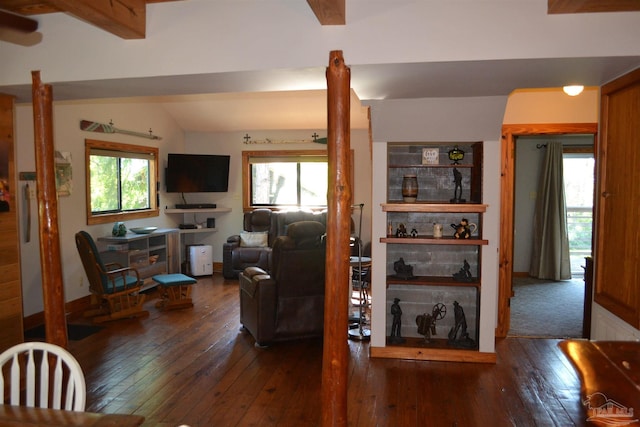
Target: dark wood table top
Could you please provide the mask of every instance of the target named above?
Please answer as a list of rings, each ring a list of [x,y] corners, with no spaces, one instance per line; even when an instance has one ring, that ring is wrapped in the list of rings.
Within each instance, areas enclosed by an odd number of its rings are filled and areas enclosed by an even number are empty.
[[[610,423],[638,420],[640,413],[640,342],[618,341],[603,341],[567,340],[560,343],[560,348],[574,366],[580,378],[584,405],[590,421],[600,421],[605,424],[614,425]]]
[[[125,427],[131,427],[140,426],[144,421],[144,417],[135,415],[115,414],[104,414],[35,408],[22,406],[0,405],[0,427],[29,426],[39,426],[43,427],[60,426],[106,427],[110,426]]]

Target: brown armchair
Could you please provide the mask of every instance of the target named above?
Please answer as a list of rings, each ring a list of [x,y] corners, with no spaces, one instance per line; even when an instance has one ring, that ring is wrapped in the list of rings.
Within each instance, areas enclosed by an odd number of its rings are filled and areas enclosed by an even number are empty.
[[[286,236],[279,236],[272,247],[272,268],[270,274],[258,267],[249,267],[240,273],[240,321],[243,326],[256,339],[256,346],[266,346],[274,342],[323,335],[325,276],[325,225],[315,221],[300,221],[289,225]]]
[[[223,278],[228,279],[237,279],[239,274],[248,267],[255,266],[268,272],[271,267],[271,255],[273,246],[277,237],[286,236],[289,225],[301,221],[315,221],[326,224],[326,212],[314,212],[298,210],[294,211],[272,211],[268,209],[262,208],[243,213],[243,234],[231,235],[223,245]],[[243,242],[243,238],[250,238],[251,236],[264,238],[260,243],[252,242]]]

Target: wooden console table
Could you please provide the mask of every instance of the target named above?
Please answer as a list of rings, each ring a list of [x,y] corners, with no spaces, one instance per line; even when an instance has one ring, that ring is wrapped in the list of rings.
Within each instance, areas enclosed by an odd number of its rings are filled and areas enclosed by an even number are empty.
[[[0,405],[0,426],[5,427],[19,426],[50,427],[72,426],[93,427],[132,427],[139,426],[144,422],[145,418],[137,415],[115,414],[104,414],[37,408],[22,406]]]
[[[625,421],[640,420],[640,342],[568,340],[560,343],[560,348],[574,366],[581,380],[582,399],[590,421]]]

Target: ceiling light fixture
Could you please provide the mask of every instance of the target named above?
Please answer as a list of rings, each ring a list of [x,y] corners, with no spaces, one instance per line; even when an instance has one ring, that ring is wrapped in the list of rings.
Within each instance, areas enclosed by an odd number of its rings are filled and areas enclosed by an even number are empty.
[[[580,85],[567,85],[569,86],[564,86],[563,89],[564,93],[565,93],[570,96],[576,96],[582,93],[584,86]]]

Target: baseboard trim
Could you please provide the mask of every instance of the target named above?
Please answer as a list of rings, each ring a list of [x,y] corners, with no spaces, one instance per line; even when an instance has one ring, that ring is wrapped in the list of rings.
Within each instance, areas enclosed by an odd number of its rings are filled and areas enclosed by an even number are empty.
[[[512,277],[529,277],[529,272],[513,272],[512,275]]]
[[[65,312],[68,321],[82,316],[83,312],[90,308],[91,304],[91,295],[87,295],[87,296],[65,303]],[[44,312],[38,312],[23,318],[24,330],[28,330],[45,324]]]

